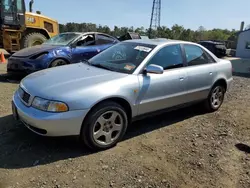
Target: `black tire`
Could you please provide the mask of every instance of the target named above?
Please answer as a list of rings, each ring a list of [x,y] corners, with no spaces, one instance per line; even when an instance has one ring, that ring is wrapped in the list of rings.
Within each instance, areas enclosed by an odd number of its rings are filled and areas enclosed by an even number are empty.
[[[61,66],[68,64],[67,61],[66,61],[63,59],[57,59],[53,61],[50,65],[50,67],[54,67]]]
[[[204,104],[206,111],[210,112],[214,112],[218,110],[221,106],[223,103],[226,90],[224,86],[221,84],[217,84],[213,86],[209,94],[207,99],[204,102]],[[221,92],[221,96],[219,100],[220,102],[216,105],[213,104],[213,95],[216,89],[219,89]]]
[[[81,140],[84,144],[85,145],[91,149],[96,151],[101,150],[105,150],[114,147],[123,137],[127,129],[128,124],[128,120],[126,112],[122,106],[114,102],[110,101],[106,101],[96,106],[87,116],[82,126],[81,133],[81,137],[80,135]],[[98,143],[94,138],[94,129],[97,121],[99,117],[100,117],[107,112],[111,112],[109,111],[114,111],[120,114],[120,118],[121,116],[123,121],[124,122],[122,127],[118,136],[112,143],[105,145]],[[102,132],[104,132],[104,129],[102,129]],[[106,135],[105,137],[105,142],[106,140]]]
[[[30,33],[25,36],[22,40],[22,48],[25,48],[30,47],[41,44],[47,40],[46,36],[42,35],[44,34],[34,32],[32,33]]]

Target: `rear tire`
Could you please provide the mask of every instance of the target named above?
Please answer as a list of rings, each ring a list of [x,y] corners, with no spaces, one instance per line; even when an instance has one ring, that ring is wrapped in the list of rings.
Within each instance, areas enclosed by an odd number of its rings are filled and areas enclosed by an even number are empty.
[[[204,104],[205,102],[205,107],[208,112],[214,112],[218,110],[221,106],[223,104],[225,92],[225,88],[224,86],[220,84],[215,84],[217,85],[214,85],[210,92],[208,97],[205,101]]]
[[[25,36],[24,37],[22,41],[22,48],[25,48],[34,46],[39,45],[46,41],[47,40],[46,36],[42,35],[44,34],[34,32],[32,33],[30,33]]]
[[[81,135],[80,137],[82,142],[91,149],[96,150],[105,150],[113,147],[121,140],[125,133],[127,129],[128,124],[128,120],[126,112],[123,107],[116,103],[111,101],[107,101],[96,106],[87,116],[82,126]]]

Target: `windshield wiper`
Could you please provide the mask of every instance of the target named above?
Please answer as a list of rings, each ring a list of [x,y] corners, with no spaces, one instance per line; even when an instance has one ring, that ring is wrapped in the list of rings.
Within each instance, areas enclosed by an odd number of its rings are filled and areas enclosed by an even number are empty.
[[[93,64],[91,65],[99,68],[102,68],[107,70],[114,71],[114,70],[108,67],[101,64]]]
[[[81,60],[83,64],[84,63],[85,63],[89,65],[93,65],[92,64],[89,60],[85,59]]]

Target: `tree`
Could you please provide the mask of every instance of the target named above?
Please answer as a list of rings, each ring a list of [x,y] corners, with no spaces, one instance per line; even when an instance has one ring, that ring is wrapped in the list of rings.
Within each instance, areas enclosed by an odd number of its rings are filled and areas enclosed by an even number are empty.
[[[173,39],[180,39],[182,34],[184,31],[184,27],[182,26],[180,26],[176,24],[174,25],[173,25],[171,29],[172,31],[172,35]]]
[[[160,27],[156,29],[158,30],[152,30],[151,37],[152,38],[163,38],[183,40],[195,42],[197,42],[201,40],[230,40],[234,41],[237,40],[237,30],[217,29],[207,30],[202,26],[201,26],[196,30],[192,30],[188,28],[184,28],[183,26],[176,24],[170,28],[163,26]],[[127,33],[128,31],[133,32],[139,33],[141,35],[148,35],[149,31],[149,29],[145,29],[144,27],[133,28],[135,27],[120,27],[116,26],[112,29],[106,25],[98,25],[91,23],[80,23],[68,22],[70,23],[63,24],[59,24],[59,31],[62,32],[73,32],[80,31],[78,32],[96,31],[105,33],[118,37]],[[250,29],[250,25],[246,27],[248,28],[249,27]]]

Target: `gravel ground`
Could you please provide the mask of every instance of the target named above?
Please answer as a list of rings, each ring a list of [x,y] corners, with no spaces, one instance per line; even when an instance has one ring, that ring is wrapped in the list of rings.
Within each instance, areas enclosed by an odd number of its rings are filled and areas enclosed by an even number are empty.
[[[18,122],[14,121],[11,115],[11,108],[10,103],[12,95],[18,84],[5,82],[0,76],[0,188],[9,187],[13,188],[72,187],[78,188],[83,187],[115,187],[119,188],[140,187],[205,187],[250,188],[250,182],[250,108],[250,79],[241,77],[234,77],[234,82],[230,91],[226,96],[225,102],[218,112],[204,115],[197,106],[190,107],[143,120],[132,124],[129,128],[124,140],[115,147],[106,151],[95,153],[91,153],[79,144],[75,138],[46,138],[35,135]]]

